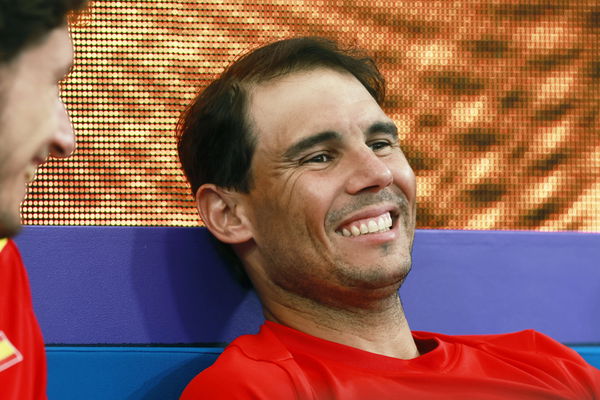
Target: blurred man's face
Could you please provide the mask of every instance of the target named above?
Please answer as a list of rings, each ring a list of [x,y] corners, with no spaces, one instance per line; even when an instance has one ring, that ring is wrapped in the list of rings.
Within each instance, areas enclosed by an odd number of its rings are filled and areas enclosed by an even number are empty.
[[[43,40],[27,47],[15,58],[5,64],[0,65],[0,238],[14,235],[20,228],[20,204],[26,195],[28,183],[32,181],[38,167],[46,161],[49,156],[66,157],[72,153],[75,147],[74,133],[66,110],[59,96],[58,84],[70,70],[73,60],[73,47],[66,25],[50,31]]]

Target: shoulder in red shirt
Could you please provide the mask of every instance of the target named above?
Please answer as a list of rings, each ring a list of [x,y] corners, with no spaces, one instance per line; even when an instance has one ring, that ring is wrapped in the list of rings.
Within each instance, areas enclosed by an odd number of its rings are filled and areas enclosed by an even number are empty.
[[[576,352],[540,333],[531,330],[501,335],[453,336],[424,332],[412,332],[422,355],[412,360],[403,360],[380,355],[320,339],[272,322],[266,322],[257,335],[245,335],[235,340],[212,366],[201,373],[188,385],[181,398],[185,400],[206,398],[217,399],[243,398],[248,399],[359,399],[376,398],[381,400],[398,398],[423,399],[441,398],[448,399],[589,399],[600,398],[600,371],[586,363]]]

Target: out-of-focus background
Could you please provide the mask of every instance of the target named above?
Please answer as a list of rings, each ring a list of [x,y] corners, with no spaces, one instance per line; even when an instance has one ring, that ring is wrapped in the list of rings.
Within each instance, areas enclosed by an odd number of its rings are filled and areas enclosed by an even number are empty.
[[[237,57],[249,49],[277,39],[300,35],[323,35],[368,49],[378,62],[388,82],[387,110],[399,126],[402,146],[418,177],[419,228],[497,230],[600,231],[600,0],[509,1],[505,0],[337,1],[293,1],[273,0],[237,1],[132,0],[93,2],[72,28],[77,55],[74,70],[61,88],[78,134],[78,148],[73,158],[65,161],[52,161],[42,168],[22,209],[25,223],[39,225],[195,226],[200,223],[176,156],[174,133],[178,116],[195,94]]]

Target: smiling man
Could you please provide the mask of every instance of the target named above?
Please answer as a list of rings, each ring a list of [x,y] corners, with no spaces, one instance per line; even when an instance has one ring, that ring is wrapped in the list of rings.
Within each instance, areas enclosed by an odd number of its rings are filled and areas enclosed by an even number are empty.
[[[62,158],[70,155],[75,147],[74,135],[67,112],[59,96],[58,84],[70,70],[73,62],[73,49],[66,23],[67,12],[83,7],[84,0],[17,0],[0,2],[0,398],[10,400],[46,399],[46,378],[45,351],[41,333],[33,312],[27,276],[17,248],[10,238],[20,231],[20,205],[26,195],[28,183],[32,181],[38,168],[50,156]]]
[[[380,107],[384,99],[384,81],[372,60],[357,50],[343,50],[334,42],[318,38],[298,38],[272,43],[246,55],[232,65],[194,100],[180,122],[179,154],[202,218],[210,232],[232,252],[229,258],[254,287],[260,299],[266,320],[259,333],[240,337],[227,347],[215,364],[196,377],[185,390],[181,399],[429,399],[433,398],[480,399],[545,399],[550,398],[591,399],[600,394],[600,372],[584,362],[575,352],[534,331],[488,336],[449,336],[424,332],[411,332],[397,291],[411,269],[411,251],[415,226],[416,183],[414,174],[400,148],[396,126]]]

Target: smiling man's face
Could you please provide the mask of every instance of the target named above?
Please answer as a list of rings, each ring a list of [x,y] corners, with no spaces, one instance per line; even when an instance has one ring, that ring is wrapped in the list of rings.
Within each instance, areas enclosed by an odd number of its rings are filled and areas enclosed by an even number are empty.
[[[254,280],[261,279],[286,291],[326,304],[336,305],[337,299],[352,301],[352,295],[394,293],[410,269],[412,244],[414,232],[416,186],[414,174],[400,148],[395,125],[359,81],[351,74],[326,68],[317,68],[296,72],[250,87],[247,116],[257,143],[251,170],[253,187],[243,198],[242,206],[247,212],[255,245],[249,270]]]
[[[56,157],[65,157],[71,154],[75,146],[74,133],[66,110],[59,96],[58,84],[70,70],[73,60],[73,49],[67,26],[63,25],[49,32],[43,40],[26,48],[14,59],[5,64],[0,65],[0,238],[13,235],[20,229],[20,218],[19,207],[27,192],[27,185],[32,180],[39,165],[45,162],[49,155]]]

